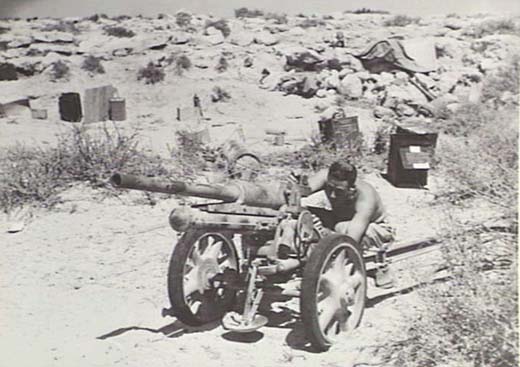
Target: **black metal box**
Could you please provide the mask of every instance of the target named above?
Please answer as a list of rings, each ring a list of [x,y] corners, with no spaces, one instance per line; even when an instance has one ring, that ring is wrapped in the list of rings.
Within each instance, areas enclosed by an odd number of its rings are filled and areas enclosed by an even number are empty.
[[[319,129],[322,142],[326,142],[333,143],[336,148],[345,148],[354,150],[357,149],[360,142],[360,137],[361,137],[359,129],[358,116],[340,116],[324,120],[319,121]]]
[[[390,135],[390,147],[387,176],[388,180],[394,185],[400,187],[423,187],[427,185],[428,171],[431,167],[437,141],[438,133],[414,126],[398,126],[395,134]]]

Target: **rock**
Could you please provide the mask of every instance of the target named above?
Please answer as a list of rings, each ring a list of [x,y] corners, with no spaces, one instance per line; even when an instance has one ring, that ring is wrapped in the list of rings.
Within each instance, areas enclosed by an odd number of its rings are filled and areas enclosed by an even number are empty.
[[[228,40],[231,44],[244,47],[247,46],[251,45],[254,41],[255,38],[254,35],[246,31],[241,31],[243,32],[234,33],[232,32],[230,36],[229,35]]]
[[[25,36],[17,35],[19,36],[14,36],[13,39],[8,42],[7,47],[10,48],[26,47],[30,45],[33,41],[33,38],[29,36]]]
[[[294,69],[300,71],[316,71],[318,63],[323,61],[322,57],[317,53],[311,50],[307,50],[302,52],[296,52],[290,55],[286,55],[286,65],[288,69]]]
[[[407,104],[403,103],[399,103],[396,107],[395,111],[398,116],[403,116],[410,117],[415,115],[416,114],[416,110],[412,107]]]
[[[452,30],[457,30],[461,29],[466,25],[465,22],[460,19],[454,18],[447,18],[444,23],[444,27],[448,28]]]
[[[296,27],[292,27],[288,30],[288,34],[296,36],[302,36],[306,34],[306,30],[299,26],[294,26]]]
[[[373,111],[373,113],[374,117],[384,119],[382,118],[390,117],[394,117],[395,115],[394,111],[392,109],[381,106],[376,106]]]
[[[379,96],[377,92],[373,92],[372,90],[368,90],[368,89],[363,92],[363,98],[369,102],[375,104],[378,102]]]
[[[265,32],[260,32],[259,34],[255,35],[254,39],[255,43],[261,44],[267,46],[271,46],[277,44],[279,41],[279,39],[271,33],[263,31]]]
[[[349,74],[353,74],[355,71],[353,69],[347,68],[345,68],[340,71],[339,72],[339,78],[342,79],[347,75]]]
[[[359,71],[361,72],[357,72],[353,74],[362,80],[363,81],[367,81],[365,80],[371,79],[371,74],[367,71]]]
[[[439,90],[441,94],[443,94],[451,92],[458,82],[458,81],[462,79],[463,75],[461,72],[455,71],[450,71],[452,72],[447,72],[440,74],[440,78],[436,85]]]
[[[470,85],[470,88],[468,96],[468,102],[476,104],[480,101],[482,94],[482,83],[474,83]]]
[[[224,43],[225,38],[224,37],[220,31],[217,31],[220,33],[216,34],[212,34],[204,37],[203,40],[206,44],[213,45],[219,45],[223,43]]]
[[[500,102],[504,103],[505,104],[514,104],[518,105],[519,101],[519,96],[517,93],[516,95],[509,91],[504,91],[500,97]]]
[[[249,56],[248,56],[244,59],[243,63],[244,67],[248,68],[253,66],[254,62],[253,63],[253,58]]]
[[[191,41],[191,36],[189,33],[180,31],[178,32],[173,33],[169,42],[173,44],[178,45],[185,44]]]
[[[464,51],[468,48],[466,42],[463,42],[452,37],[437,37],[435,40],[435,48],[436,54],[438,58],[445,58],[456,59],[460,60]]]
[[[360,78],[353,74],[345,76],[341,82],[338,90],[339,94],[340,94],[349,98],[356,99],[360,98],[362,95],[362,83]]]
[[[397,85],[404,85],[408,83],[409,77],[407,73],[399,71],[395,75],[395,79],[394,83]]]
[[[451,103],[447,105],[446,106],[446,107],[451,113],[455,113],[456,112],[460,109],[461,105],[460,103]]]
[[[395,79],[394,75],[391,73],[385,72],[381,72],[383,73],[380,73],[378,78],[377,83],[380,86],[387,86],[393,83]]]
[[[328,93],[327,95],[327,90],[325,89],[320,89],[316,92],[316,96],[319,98],[323,98],[327,97]]]
[[[50,52],[55,52],[62,55],[69,56],[76,53],[77,47],[71,44],[64,44],[42,43],[33,43],[29,48],[28,53],[35,53],[39,54],[44,55]]]
[[[74,36],[68,33],[56,31],[50,32],[36,32],[33,37],[36,42],[51,43],[73,43],[75,40]]]
[[[9,223],[8,222],[7,231],[9,233],[16,233],[21,231],[24,229],[25,225],[24,221],[14,221]]]
[[[483,73],[488,74],[500,69],[500,68],[504,67],[505,63],[492,59],[487,58],[483,60],[479,63],[479,68]]]
[[[334,70],[324,81],[327,88],[332,89],[339,89],[341,81],[340,80],[339,76],[339,72],[338,72]]]
[[[395,104],[395,102],[400,103],[401,102],[411,102],[415,104],[423,104],[427,102],[426,97],[414,86],[410,84],[402,85],[403,86],[392,85],[386,88],[386,95],[385,100],[392,100],[396,101],[390,104],[391,106]]]
[[[348,53],[337,52],[336,57],[339,61],[340,65],[344,68],[349,68],[356,72],[365,70],[360,60],[353,56],[352,54]]]

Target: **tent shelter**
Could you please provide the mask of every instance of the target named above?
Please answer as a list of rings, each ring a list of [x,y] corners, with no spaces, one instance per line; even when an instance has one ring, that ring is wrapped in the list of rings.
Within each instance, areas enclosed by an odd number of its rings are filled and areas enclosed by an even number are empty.
[[[362,61],[364,68],[375,73],[379,73],[384,71],[401,70],[412,72],[426,73],[436,69],[436,60],[435,49],[433,41],[426,39],[411,39],[402,41],[395,39],[381,40],[371,45],[366,50],[355,56]]]

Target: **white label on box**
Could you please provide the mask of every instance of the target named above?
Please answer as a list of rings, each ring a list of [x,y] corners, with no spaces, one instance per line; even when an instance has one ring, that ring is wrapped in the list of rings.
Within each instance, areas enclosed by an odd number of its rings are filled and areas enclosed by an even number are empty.
[[[421,147],[419,146],[410,146],[409,149],[410,152],[413,153],[420,153],[421,151]]]
[[[430,167],[429,163],[427,162],[425,163],[414,163],[413,166],[414,169],[429,169]]]

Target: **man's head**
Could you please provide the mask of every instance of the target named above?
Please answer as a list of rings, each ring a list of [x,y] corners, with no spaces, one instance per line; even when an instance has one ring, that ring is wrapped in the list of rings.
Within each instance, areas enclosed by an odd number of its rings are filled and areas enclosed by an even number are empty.
[[[356,196],[355,181],[356,181],[357,173],[355,166],[347,162],[341,161],[336,161],[330,166],[325,187],[325,192],[332,204],[353,200]]]

